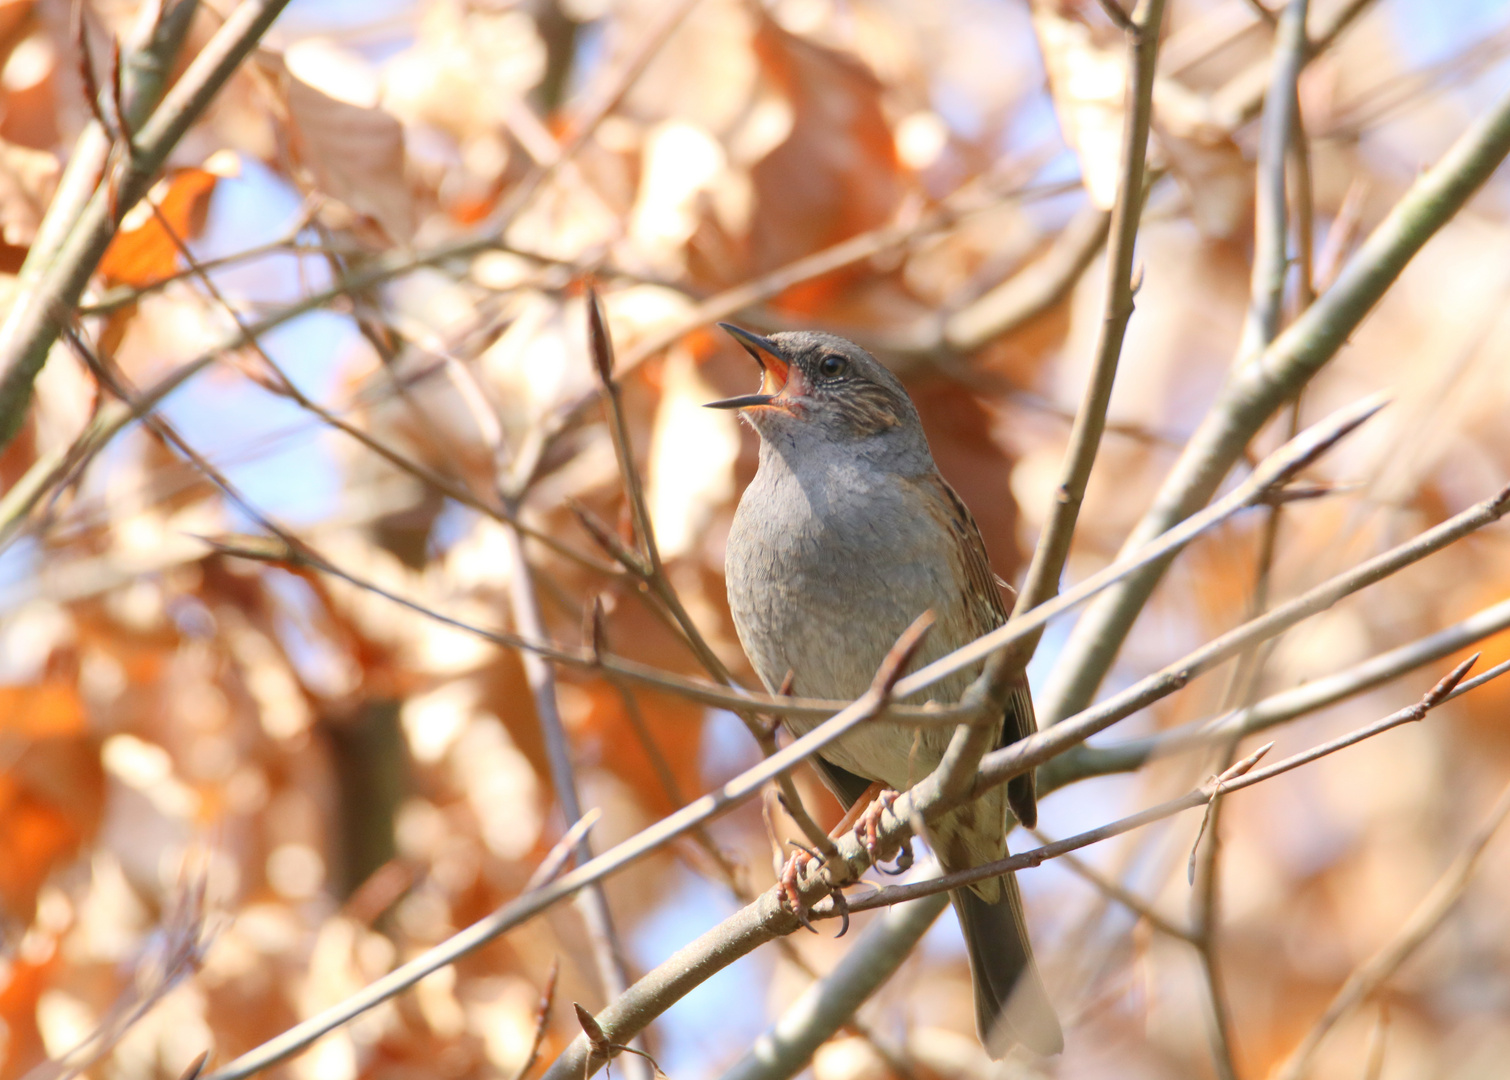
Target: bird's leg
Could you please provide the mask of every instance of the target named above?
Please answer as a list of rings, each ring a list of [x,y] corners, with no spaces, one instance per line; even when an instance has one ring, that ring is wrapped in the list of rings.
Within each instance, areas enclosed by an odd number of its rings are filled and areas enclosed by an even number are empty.
[[[809,862],[820,857],[816,853],[792,841],[796,849],[788,859],[781,872],[776,886],[779,900],[791,910],[801,925],[812,932],[817,933],[808,916],[811,910],[802,899],[799,888],[799,882],[805,868]],[[836,913],[841,917],[841,926],[835,938],[844,936],[850,926],[850,916],[847,900],[840,886],[830,886],[830,893]]]
[[[778,896],[782,903],[791,910],[802,926],[812,932],[817,932],[808,918],[808,907],[801,897],[798,884],[805,868],[815,856],[807,849],[798,845],[786,861],[778,877],[776,885]]]
[[[854,829],[862,814],[866,813],[869,805],[885,791],[885,785],[878,780],[868,786],[858,799],[853,802],[841,820],[829,834],[831,838],[838,840]]]
[[[858,817],[853,826],[856,835],[861,841],[874,860],[877,853],[879,832],[883,816],[892,806],[899,797],[899,792],[889,788],[881,788]],[[911,858],[909,849],[907,859],[910,866]]]

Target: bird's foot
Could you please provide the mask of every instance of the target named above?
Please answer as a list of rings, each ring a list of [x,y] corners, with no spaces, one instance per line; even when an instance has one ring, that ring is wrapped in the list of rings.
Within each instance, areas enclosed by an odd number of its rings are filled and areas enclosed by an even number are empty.
[[[880,828],[884,814],[890,809],[899,797],[899,791],[887,788],[879,791],[854,824],[854,832],[874,860],[877,854]],[[910,866],[910,851],[907,856]]]
[[[778,877],[776,887],[779,899],[795,916],[803,927],[812,932],[817,933],[809,918],[810,909],[801,896],[798,884],[807,864],[813,860],[813,856],[806,848],[797,848],[787,859]]]
[[[800,880],[808,864],[818,857],[815,853],[798,845],[796,850],[789,856],[778,877],[776,888],[781,903],[791,911],[802,926],[811,932],[818,933],[810,919],[811,909],[802,898],[799,886]],[[835,938],[843,937],[849,927],[850,919],[847,901],[840,887],[834,886],[829,890],[835,909],[841,918],[841,927]]]

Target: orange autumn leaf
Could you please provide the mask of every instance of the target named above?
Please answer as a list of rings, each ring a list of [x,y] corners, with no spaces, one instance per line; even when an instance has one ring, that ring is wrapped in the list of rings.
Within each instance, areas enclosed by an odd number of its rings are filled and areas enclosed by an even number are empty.
[[[28,745],[0,780],[0,820],[6,824],[0,831],[0,910],[11,918],[29,922],[37,892],[57,865],[71,858],[97,828],[103,803],[103,776],[96,747],[91,740],[76,738],[48,738]]]
[[[84,729],[85,721],[83,706],[76,689],[72,686],[59,681],[50,681],[36,685],[20,686],[0,686],[0,737],[35,739],[81,734]]]
[[[179,270],[179,249],[159,218],[143,203],[126,217],[133,227],[120,230],[101,261],[99,269],[109,283],[141,287],[166,279]],[[201,168],[188,168],[175,171],[168,181],[166,192],[155,201],[162,216],[180,240],[192,238],[202,229],[217,176]]]

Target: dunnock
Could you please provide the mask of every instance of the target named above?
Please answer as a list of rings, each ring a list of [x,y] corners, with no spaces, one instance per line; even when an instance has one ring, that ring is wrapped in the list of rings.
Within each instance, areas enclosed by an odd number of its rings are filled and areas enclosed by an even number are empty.
[[[864,349],[838,336],[814,332],[777,333],[768,338],[721,323],[759,363],[763,372],[761,392],[711,403],[711,407],[737,409],[761,436],[758,472],[740,500],[728,541],[726,563],[728,595],[737,632],[756,673],[773,693],[791,673],[790,691],[800,696],[850,700],[864,694],[895,639],[926,609],[938,620],[913,663],[918,668],[1006,622],[1007,613],[974,519],[936,468],[915,407],[900,382]],[[1062,1033],[1034,962],[1015,878],[1009,873],[952,893],[967,944],[981,1040],[995,1058],[1017,1041],[1044,1055],[1062,1050]],[[851,732],[812,760],[846,809],[862,797],[873,780],[900,791],[932,770],[944,753],[952,732],[943,726],[914,730],[877,722]],[[931,823],[930,841],[945,871],[966,869],[1006,856],[1007,806],[1027,826],[1036,822],[1034,781],[1030,772]],[[1002,720],[1001,746],[1036,730],[1028,684],[1018,682]],[[978,671],[963,671],[935,685],[940,700],[957,701]],[[787,722],[799,736],[814,723],[794,718]]]

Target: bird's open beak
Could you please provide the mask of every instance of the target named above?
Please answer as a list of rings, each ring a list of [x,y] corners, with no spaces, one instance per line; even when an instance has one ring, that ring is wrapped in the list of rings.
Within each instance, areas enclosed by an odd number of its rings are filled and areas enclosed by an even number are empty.
[[[723,409],[740,409],[758,406],[780,405],[779,401],[791,380],[791,365],[772,340],[726,322],[720,322],[719,326],[737,340],[761,367],[763,375],[760,393],[733,397],[707,403],[705,407]]]

